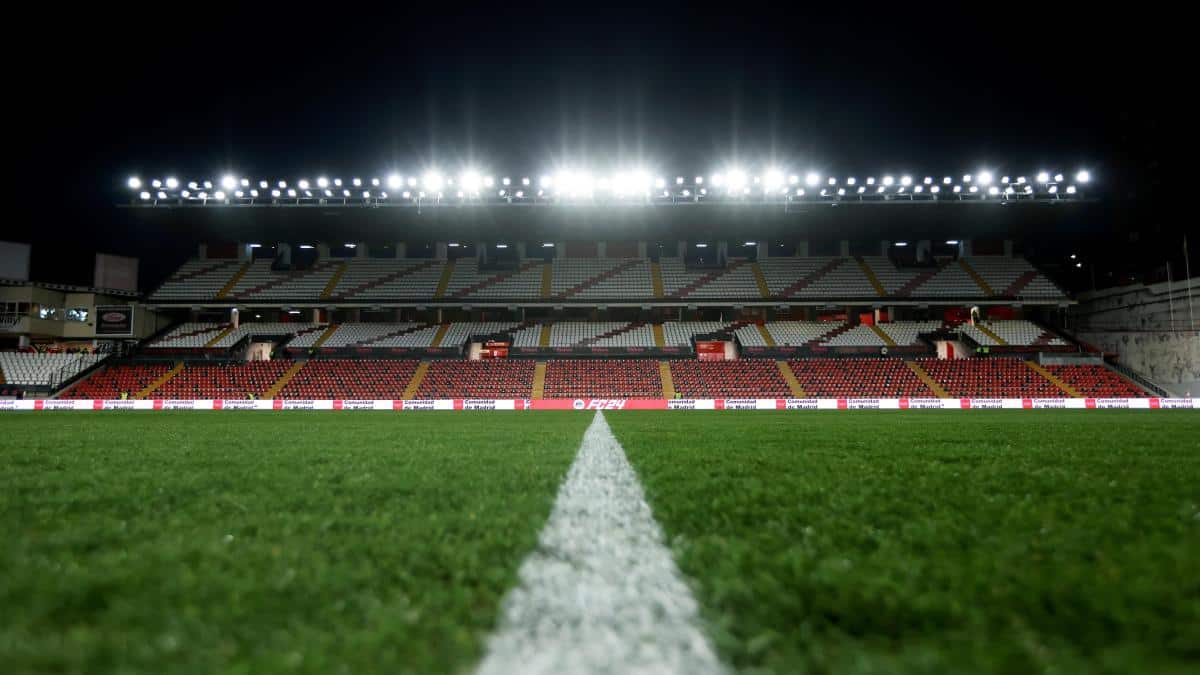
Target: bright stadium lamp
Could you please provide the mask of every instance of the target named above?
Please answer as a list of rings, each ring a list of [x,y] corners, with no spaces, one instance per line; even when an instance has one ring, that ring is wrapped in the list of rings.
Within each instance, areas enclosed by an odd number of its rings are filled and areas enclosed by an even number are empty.
[[[676,185],[682,185],[684,182],[684,178],[681,176],[677,176],[675,182]]]
[[[949,185],[953,182],[952,181],[951,177],[947,176],[945,176],[941,182],[945,185]]]
[[[521,181],[523,186],[529,186],[531,181],[529,177],[522,177]]]
[[[142,184],[141,180],[136,177],[130,177],[127,182],[129,188],[133,190],[137,190],[141,188]]]
[[[873,177],[868,177],[866,181],[867,186],[872,186],[876,184],[876,179]]]
[[[260,189],[267,189],[269,185],[268,181],[263,180],[259,182],[259,185]]]
[[[272,189],[271,193],[272,197],[277,198],[281,197],[281,191],[278,189]]]
[[[728,172],[727,179],[728,184],[731,190],[737,190],[743,188],[746,184],[748,178],[745,172],[740,169],[734,169]]]
[[[1064,181],[1064,177],[1060,172],[1059,174],[1055,174],[1054,178],[1054,182],[1059,183],[1063,182]]]
[[[361,187],[362,183],[362,182],[361,178],[356,177],[352,179],[352,185],[355,187]]]
[[[695,185],[700,185],[704,184],[704,177],[702,176],[696,176],[694,180]]]
[[[407,190],[406,189],[403,193],[402,191],[402,197],[405,199],[410,199],[411,197],[411,192]]]
[[[886,187],[882,186],[882,185],[877,187],[876,192],[877,194],[881,194],[885,192],[886,188]]]
[[[859,186],[857,189],[857,193],[861,195],[865,193],[867,187],[863,186]]]
[[[256,189],[251,189],[249,193],[251,198],[257,198],[259,195],[259,191]]]
[[[214,199],[220,201],[224,201],[226,196],[225,192],[218,190],[213,195]]]
[[[979,189],[980,188],[976,185],[971,185],[969,189],[969,192],[973,194],[978,193]]]
[[[885,175],[883,179],[883,186],[888,187],[894,185],[894,177],[889,175]]]
[[[483,177],[483,183],[484,187],[491,188],[494,184],[494,178],[489,175]]]
[[[1051,194],[1057,194],[1058,190],[1058,186],[1056,185],[1051,185],[1047,191]]]
[[[960,185],[954,185],[952,189],[952,192],[956,194],[961,193],[961,189],[962,189]]]
[[[769,169],[766,173],[763,180],[764,188],[767,190],[772,191],[784,184],[784,176],[782,172],[776,169]]]
[[[348,198],[350,197],[352,193],[349,189],[343,189],[342,193],[343,197]]]
[[[946,240],[945,244],[950,245],[957,245],[960,243],[959,240],[953,239],[949,240]]]
[[[162,188],[161,187],[161,181],[157,179],[155,179],[151,182],[151,186],[156,189]]]
[[[222,187],[226,190],[231,190],[235,189],[238,183],[236,178],[232,175],[226,175],[222,177],[221,182]]]
[[[719,187],[723,185],[724,181],[724,175],[721,173],[716,173],[711,176],[711,181],[714,186]]]
[[[243,187],[249,187],[250,183],[249,179],[245,178],[241,178],[243,179],[240,179],[240,185]]]
[[[333,181],[334,186],[339,188],[342,187],[343,183],[342,179],[336,177]]]
[[[964,183],[968,183],[972,182],[973,178],[970,174],[966,174],[962,176],[962,182]]]
[[[1005,175],[1001,177],[1001,183],[1006,185],[1010,183],[1010,179],[1009,176]]]
[[[204,184],[204,189],[209,190],[213,188],[213,185],[211,181],[205,181]]]
[[[656,189],[663,189],[665,186],[665,180],[661,177],[656,179],[654,184]]]
[[[362,198],[365,199],[370,199],[371,194],[369,190],[364,190],[362,193]]]
[[[983,171],[976,175],[976,181],[980,184],[986,186],[991,184],[993,180],[993,176],[991,172],[987,171]]]
[[[191,194],[187,189],[181,191],[181,196],[186,199],[186,198],[190,198]]]
[[[1076,186],[1072,185],[1069,185],[1066,190],[1067,194],[1076,194]]]
[[[1038,183],[1044,184],[1049,182],[1050,177],[1048,172],[1042,171],[1037,174],[1036,179]]]
[[[236,198],[240,199],[244,197],[244,193],[243,191],[239,189],[240,190],[236,190],[234,194]]]
[[[911,176],[905,175],[901,177],[901,185],[907,187],[911,185],[913,181]]]
[[[328,187],[329,183],[328,179],[325,177],[318,177],[317,182],[318,187],[323,189]]]
[[[924,178],[923,183],[926,185],[931,185],[933,182],[933,178],[928,176]]]
[[[806,176],[805,182],[809,187],[813,187],[817,185],[821,177],[815,172],[809,172]]]
[[[845,189],[843,188],[838,188],[837,193],[839,197],[845,195]]]
[[[282,189],[286,189],[288,186],[286,181],[282,180],[281,180],[279,181],[278,182],[278,188],[282,190]]]
[[[834,186],[838,183],[837,182],[836,178],[832,176],[828,178],[827,183],[830,186]]]
[[[397,174],[390,174],[387,178],[387,183],[389,188],[396,189],[400,189],[403,185],[403,180],[401,176]]]
[[[147,191],[142,191],[139,195],[140,199],[145,200],[150,200],[151,198],[151,194]]]
[[[173,190],[177,188],[179,184],[178,180],[173,177],[169,177],[165,180],[165,184],[168,189]]]
[[[988,191],[988,194],[993,196],[998,195],[999,191],[998,187],[994,186],[991,186]]]
[[[297,193],[295,189],[293,188],[289,188],[287,193],[290,198],[294,198],[297,197]]]
[[[333,191],[329,189],[325,189],[323,194],[327,197],[332,197],[333,195]]]
[[[547,175],[542,175],[539,179],[539,183],[540,187],[545,188],[549,188],[553,186],[553,178]]]
[[[441,173],[435,170],[430,170],[425,173],[422,178],[422,183],[423,187],[431,192],[441,190],[445,183],[445,181]]]
[[[1086,183],[1090,181],[1090,175],[1089,171],[1085,170],[1080,170],[1076,175],[1076,181],[1080,183]]]
[[[855,177],[851,176],[846,179],[846,184],[849,186],[854,186],[857,184],[857,180]]]
[[[1026,177],[1022,176],[1018,176],[1017,179],[1017,184],[1021,185],[1025,185],[1027,181]]]
[[[805,190],[802,188],[797,188],[795,191],[796,196],[801,197],[805,196]]]
[[[912,188],[915,193],[922,193],[924,188],[924,185],[918,185]]]
[[[940,191],[940,186],[936,185],[934,185],[930,187],[930,192],[934,194],[938,194]]]
[[[207,192],[202,191],[198,193],[198,198],[201,200],[207,200],[208,196]]]
[[[380,186],[381,182],[379,178],[372,178],[371,181],[371,186],[376,187]]]
[[[511,181],[510,177],[504,177],[501,182],[502,182],[502,185],[506,186],[506,187],[511,185]]]
[[[168,198],[167,193],[163,191],[159,191],[157,194],[157,198],[160,200],[163,200]]]

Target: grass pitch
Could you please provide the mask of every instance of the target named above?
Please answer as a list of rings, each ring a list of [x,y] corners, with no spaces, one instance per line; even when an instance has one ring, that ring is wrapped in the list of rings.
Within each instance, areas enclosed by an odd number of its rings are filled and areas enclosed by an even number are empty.
[[[683,572],[690,576],[716,645],[727,661],[744,672],[817,673],[1072,673],[1193,672],[1200,659],[1200,415],[1115,411],[924,411],[917,413],[720,413],[677,415],[609,414],[610,425],[638,471]]]
[[[43,413],[0,416],[0,671],[7,673],[435,673],[468,671],[477,660],[522,558],[531,551],[592,413],[333,413],[329,412]],[[723,412],[606,413],[642,482],[681,569],[688,576],[721,657],[741,672],[823,673],[1190,672],[1200,656],[1200,415],[1191,412],[1105,411]]]

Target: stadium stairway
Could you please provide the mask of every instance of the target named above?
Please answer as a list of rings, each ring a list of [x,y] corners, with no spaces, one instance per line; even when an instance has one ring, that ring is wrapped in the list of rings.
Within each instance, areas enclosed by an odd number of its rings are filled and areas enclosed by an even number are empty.
[[[539,297],[544,300],[550,298],[552,294],[553,276],[553,265],[550,261],[543,264],[542,274]]]
[[[236,263],[236,261],[225,260],[212,265],[200,268],[187,273],[179,274],[171,277],[164,284],[169,283],[173,283],[208,274],[230,266]]]
[[[552,328],[551,324],[543,324],[540,330],[538,343],[539,347],[546,348],[550,346],[551,342]]]
[[[216,295],[216,299],[226,299],[228,295],[249,270],[253,264],[253,260],[248,260],[240,267],[219,291]]]
[[[295,376],[308,363],[305,361],[296,361],[262,394],[262,398],[267,399],[274,399]]]
[[[886,297],[887,293],[884,287],[872,269],[861,256],[856,256],[855,260],[865,276],[879,297]]]
[[[656,261],[652,261],[650,265],[651,276],[653,295],[655,299],[661,299],[665,296],[660,263]]]
[[[459,299],[467,297],[476,292],[491,285],[501,282],[531,269],[535,266],[544,263],[534,262],[527,262],[520,264],[515,270],[508,270],[491,276],[483,280],[467,286],[458,290],[451,294],[452,298]]]
[[[960,266],[972,279],[984,294],[988,297],[994,297],[995,293],[989,284],[983,278],[969,263],[965,258],[960,258],[958,262]]]
[[[234,326],[230,324],[207,342],[205,343],[204,348],[212,348],[215,344],[235,330]]]
[[[409,268],[400,270],[371,280],[360,285],[343,292],[336,297],[337,300],[346,300],[355,295],[364,291],[408,276],[433,266],[440,261],[435,260],[429,260]]]
[[[543,361],[538,361],[535,366],[533,384],[530,398],[539,400],[544,398],[546,372],[547,364]]]
[[[1009,343],[985,325],[981,323],[976,323],[974,327],[987,336],[996,341],[997,344],[1003,346],[1007,346]]]
[[[893,295],[899,297],[911,297],[918,288],[938,274],[944,267],[940,265],[921,272],[898,288]]]
[[[331,261],[320,261],[308,269],[291,271],[267,282],[244,290],[234,296],[234,299],[243,300],[254,294],[280,286],[326,270],[338,263]]]
[[[915,361],[905,361],[905,365],[924,383],[937,398],[950,398],[949,394],[920,364]]]
[[[1031,270],[1023,273],[1006,288],[1003,294],[1006,297],[1015,297],[1019,296],[1026,286],[1038,276],[1037,270]]]
[[[758,288],[761,299],[769,299],[771,294],[763,272],[758,262],[753,262],[751,265],[751,269],[754,276],[757,288]]]
[[[632,331],[645,325],[645,321],[635,321],[621,327],[590,338],[585,338],[579,342],[579,346],[591,346],[600,340],[609,338]]]
[[[152,394],[182,371],[184,367],[184,361],[179,361],[168,371],[135,394],[135,399],[146,399]]]
[[[440,278],[434,294],[434,299],[443,299],[454,272],[455,268],[455,260],[450,260],[444,265],[442,274]]]
[[[776,363],[782,377],[788,386],[793,398],[806,398],[806,394],[787,361],[779,360]]]
[[[410,400],[414,398],[430,367],[429,361],[422,361],[417,367],[408,383],[403,391],[401,398],[406,400]]]
[[[685,298],[690,294],[743,266],[748,263],[746,260],[735,260],[721,270],[708,273],[679,288],[671,297],[676,298]]]
[[[890,335],[877,325],[872,324],[870,327],[873,332],[889,347],[896,347],[897,344]]]
[[[430,346],[432,348],[439,348],[450,327],[450,323],[442,323],[432,339]]]
[[[312,349],[316,349],[320,347],[337,331],[341,324],[336,324],[330,323],[324,330],[324,331],[313,344]]]
[[[348,262],[343,261],[327,283],[320,296],[320,299],[326,300],[331,298],[334,291],[344,275],[348,268]]]
[[[655,346],[659,348],[664,348],[666,343],[663,328],[661,323],[652,324],[652,330]]]
[[[1083,394],[1039,364],[1033,361],[1024,361],[1026,365],[1054,385],[1065,394],[1069,397],[1076,398],[1082,398]]]
[[[641,259],[635,259],[623,262],[614,267],[599,274],[589,278],[578,284],[561,292],[555,296],[555,299],[566,299],[574,295],[626,271],[642,263]]]
[[[669,362],[667,361],[659,361],[659,372],[662,385],[662,391],[664,399],[674,399],[676,394]]]
[[[755,326],[763,340],[765,345],[769,347],[775,347],[777,344],[774,338],[764,324],[758,322]]]
[[[846,258],[834,258],[811,273],[791,284],[783,288],[777,296],[783,298],[791,297],[817,280],[834,270],[845,262]]]

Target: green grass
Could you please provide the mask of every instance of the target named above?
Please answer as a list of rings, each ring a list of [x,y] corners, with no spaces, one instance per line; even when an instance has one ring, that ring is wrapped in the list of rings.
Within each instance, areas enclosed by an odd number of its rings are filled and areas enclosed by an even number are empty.
[[[690,577],[722,658],[744,672],[817,673],[1195,673],[1200,648],[1200,414],[1121,411],[924,411],[917,413],[609,413],[609,422],[643,480],[650,501],[684,573]]]
[[[1190,412],[1107,411],[729,412],[606,413],[634,465],[683,572],[690,578],[722,659],[744,672],[829,673],[1190,673],[1200,657],[1200,416]],[[43,413],[0,416],[0,673],[429,673],[462,672],[474,666],[520,561],[532,548],[592,413]]]
[[[530,415],[265,413],[13,414],[0,421],[0,671],[10,675],[29,673],[422,673],[458,671],[473,665],[521,559],[532,548],[590,416],[570,413]]]

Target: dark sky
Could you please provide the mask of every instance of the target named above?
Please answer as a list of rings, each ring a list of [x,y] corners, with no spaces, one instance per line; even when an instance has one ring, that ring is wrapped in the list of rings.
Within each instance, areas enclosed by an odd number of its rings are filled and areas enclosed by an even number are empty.
[[[1042,7],[1023,3],[893,3],[876,8],[860,3],[774,6],[732,2],[715,9],[667,3],[574,7],[565,2],[537,7],[497,3],[448,12],[428,3],[394,3],[387,9],[329,2],[311,11],[284,4],[249,9],[238,3],[167,9],[161,4],[116,9],[62,9],[29,31],[38,44],[16,76],[28,97],[13,132],[32,160],[18,168],[62,189],[51,199],[61,210],[36,203],[6,237],[39,241],[103,242],[96,225],[109,224],[108,248],[137,250],[137,233],[123,227],[112,206],[127,175],[215,178],[225,171],[256,177],[407,173],[435,165],[451,171],[469,161],[500,174],[535,174],[562,162],[644,162],[670,174],[706,173],[734,159],[751,165],[772,159],[797,171],[962,173],[987,165],[1001,172],[1086,166],[1124,195],[1154,189],[1167,100],[1187,98],[1181,93],[1158,93],[1157,78],[1174,62],[1169,35],[1178,21],[1148,10],[1111,13],[1095,5]]]

